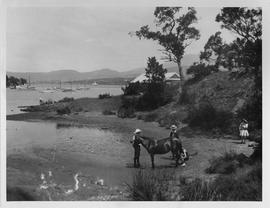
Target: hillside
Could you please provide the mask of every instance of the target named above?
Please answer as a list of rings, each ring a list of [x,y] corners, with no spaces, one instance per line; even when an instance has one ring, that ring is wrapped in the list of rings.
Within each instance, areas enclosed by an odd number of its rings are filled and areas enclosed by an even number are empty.
[[[198,125],[202,122],[206,125],[211,122],[215,127],[215,122],[219,122],[222,127],[223,122],[226,126],[225,131],[229,133],[237,134],[238,120],[234,121],[237,123],[229,123],[228,117],[234,114],[246,104],[251,93],[251,90],[254,84],[252,79],[247,76],[237,78],[230,72],[216,72],[195,83],[186,84],[186,94],[184,102],[180,104],[176,91],[173,101],[150,112],[137,112],[137,117],[146,121],[154,121],[158,122],[160,126],[169,127],[173,124],[178,124],[180,127],[185,124],[190,115]],[[211,114],[211,112],[203,112],[196,111],[202,103],[212,106],[217,113],[216,114]],[[201,114],[201,118],[196,118],[197,114]],[[221,115],[217,112],[223,112]],[[217,119],[213,117],[217,115]]]
[[[250,77],[246,76],[238,78],[234,77],[231,72],[217,72],[219,73],[214,73],[206,77],[202,80],[197,83],[188,86],[188,92],[189,96],[192,100],[195,105],[199,104],[203,99],[207,99],[216,109],[221,110],[234,112],[241,107],[247,100],[254,83]]]

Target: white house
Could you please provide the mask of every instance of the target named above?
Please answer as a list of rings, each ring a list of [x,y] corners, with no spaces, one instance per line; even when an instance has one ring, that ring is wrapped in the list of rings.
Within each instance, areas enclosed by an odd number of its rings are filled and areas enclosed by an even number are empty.
[[[169,72],[165,74],[165,82],[168,83],[180,82],[180,77],[178,73],[174,72]],[[144,75],[146,74],[142,74],[140,75],[131,81],[131,83],[139,82],[140,83],[147,82],[148,80],[148,78]]]

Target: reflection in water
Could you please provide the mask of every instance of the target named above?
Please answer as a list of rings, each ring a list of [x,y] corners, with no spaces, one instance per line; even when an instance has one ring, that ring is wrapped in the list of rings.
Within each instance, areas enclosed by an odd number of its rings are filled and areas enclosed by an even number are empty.
[[[90,128],[86,125],[77,125],[65,123],[35,122],[7,121],[7,166],[8,170],[7,185],[23,187],[22,181],[25,181],[25,186],[29,186],[28,181],[31,181],[31,185],[34,189],[38,189],[44,198],[41,200],[109,200],[115,197],[119,197],[119,189],[114,187],[121,187],[123,183],[132,179],[131,169],[126,169],[125,164],[129,157],[130,152],[125,143],[119,142],[124,140],[123,135],[106,130],[95,128]],[[104,196],[98,194],[102,192]]]
[[[74,127],[79,128],[85,128],[88,126],[83,124],[68,123],[56,123],[56,129],[67,128],[76,128]]]

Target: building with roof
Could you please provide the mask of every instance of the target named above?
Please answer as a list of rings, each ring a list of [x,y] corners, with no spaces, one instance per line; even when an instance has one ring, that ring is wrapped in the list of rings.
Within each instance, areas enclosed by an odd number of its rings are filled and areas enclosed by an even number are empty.
[[[179,83],[180,81],[180,77],[178,73],[174,72],[169,72],[165,74],[165,82],[169,84],[175,83]],[[143,83],[148,81],[148,79],[145,74],[146,73],[142,74],[137,77],[130,82],[133,83],[137,83],[135,82]]]

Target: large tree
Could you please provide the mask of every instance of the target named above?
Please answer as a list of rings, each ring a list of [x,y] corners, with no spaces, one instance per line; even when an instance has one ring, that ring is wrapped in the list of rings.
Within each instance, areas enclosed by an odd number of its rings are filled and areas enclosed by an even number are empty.
[[[216,16],[216,21],[221,23],[221,27],[225,28],[238,35],[238,38],[232,43],[235,51],[239,54],[238,58],[238,62],[243,66],[247,68],[251,68],[254,76],[255,85],[254,88],[254,92],[251,96],[250,102],[248,106],[246,107],[244,116],[249,119],[254,119],[261,129],[262,123],[262,59],[262,38],[261,40],[262,32],[262,12],[261,8],[222,8],[221,12]]]
[[[157,31],[152,31],[148,25],[141,27],[140,30],[135,32],[136,36],[140,38],[150,39],[151,40],[156,41],[163,47],[162,52],[166,56],[162,57],[168,61],[174,61],[178,66],[181,83],[183,83],[184,77],[183,71],[181,65],[181,61],[183,57],[186,48],[191,44],[193,40],[198,40],[200,36],[199,31],[192,25],[197,22],[196,11],[194,8],[190,7],[185,9],[181,7],[157,7],[154,12],[155,19]],[[182,93],[182,85],[180,84],[179,92]]]
[[[255,8],[251,9],[242,7],[243,8],[235,7],[226,7],[221,9],[221,13],[216,16],[216,21],[221,23],[221,27],[227,29],[236,34],[239,37],[232,43],[231,48],[236,51],[241,52],[241,57],[237,58],[241,65],[242,64],[248,65],[255,68],[255,73],[257,73],[262,63],[262,42],[261,38],[262,34],[262,12],[261,8]]]

